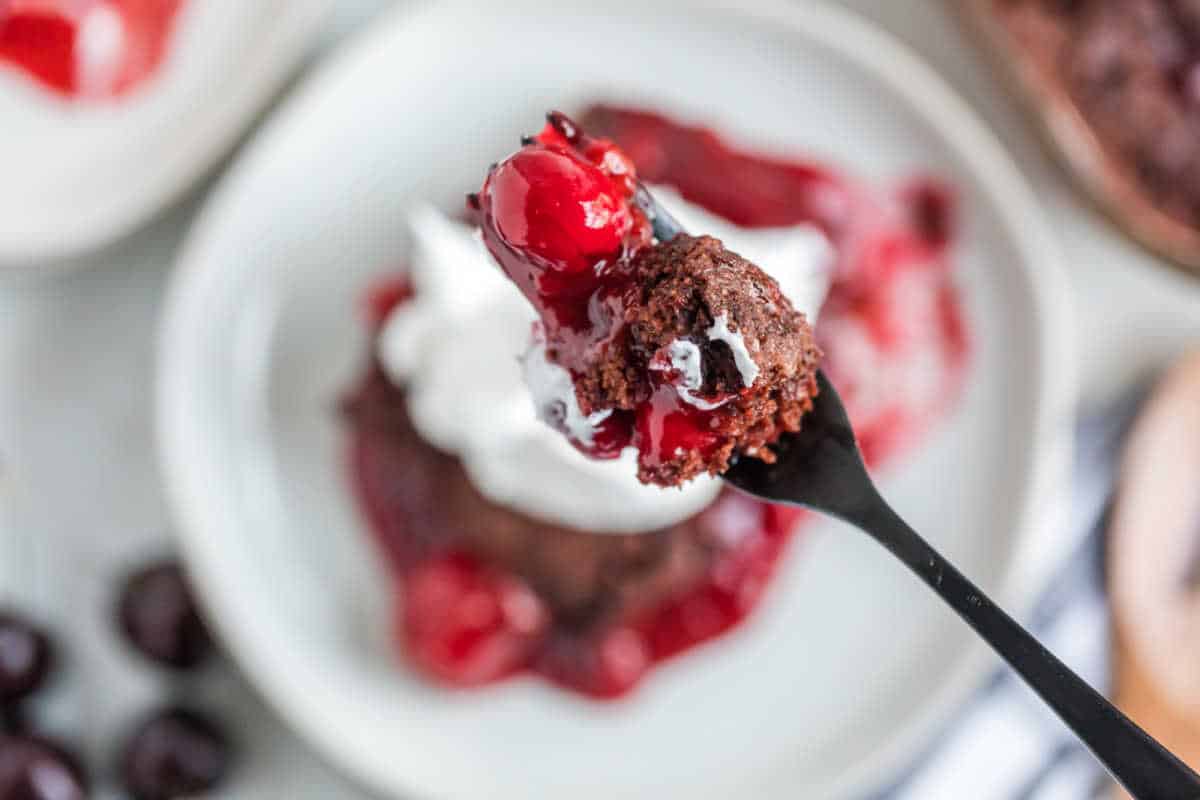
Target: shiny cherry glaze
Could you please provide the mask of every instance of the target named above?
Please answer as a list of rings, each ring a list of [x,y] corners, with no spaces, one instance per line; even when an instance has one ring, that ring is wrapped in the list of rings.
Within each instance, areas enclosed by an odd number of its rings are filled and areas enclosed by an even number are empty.
[[[956,396],[968,356],[968,331],[952,281],[948,252],[955,230],[953,194],[936,181],[918,180],[891,194],[872,192],[820,164],[759,156],[736,149],[709,130],[681,125],[650,112],[601,107],[586,115],[588,128],[617,142],[645,181],[671,185],[689,200],[746,227],[770,227],[812,223],[828,235],[838,255],[834,281],[817,326],[829,371],[850,411],[869,463],[875,467],[910,445]],[[711,507],[683,524],[721,531],[733,545],[715,556],[702,577],[656,607],[621,615],[609,623],[582,633],[554,613],[521,579],[456,547],[456,531],[430,530],[427,506],[436,490],[404,460],[389,455],[388,441],[374,430],[358,428],[353,439],[352,466],[360,500],[398,576],[402,594],[397,636],[410,660],[428,674],[450,685],[475,686],[527,671],[594,698],[615,698],[631,690],[655,664],[723,634],[753,612],[803,514],[795,509],[765,505],[733,492],[724,492]],[[627,436],[668,443],[676,436],[693,445],[705,430],[675,416],[681,411],[664,402],[658,411],[620,421],[639,430],[605,440],[610,448]],[[568,275],[580,248],[540,251],[560,260],[531,268],[521,260],[505,267],[529,270],[518,283],[535,304],[540,303],[538,277]],[[601,159],[588,159],[595,168],[612,149],[605,140],[579,140],[577,127],[562,131],[551,124],[537,141],[559,146],[575,135],[575,155],[599,151]],[[373,326],[411,291],[399,278],[393,286],[374,286],[369,314]],[[638,246],[636,217],[632,241],[616,234],[623,222],[605,231],[586,230],[587,241]],[[895,381],[912,372],[928,372],[925,391],[894,392]],[[572,210],[548,216],[556,232],[571,226],[557,221],[580,219]],[[480,608],[479,616],[462,617],[464,607]],[[578,309],[562,314],[564,320],[581,319]],[[509,248],[494,234],[488,246]],[[634,174],[622,160],[620,179]],[[479,212],[490,201],[479,195]]]
[[[471,197],[472,210],[477,210],[484,241],[497,261],[539,312],[550,358],[576,376],[582,373],[599,348],[615,337],[623,326],[628,293],[634,290],[630,264],[640,251],[653,244],[651,225],[633,201],[638,186],[637,172],[631,160],[613,142],[589,136],[560,111],[551,113],[544,131],[524,143],[523,148],[490,170],[480,193]],[[721,443],[713,429],[714,416],[685,403],[670,384],[680,376],[657,370],[651,378],[659,386],[650,399],[633,410],[615,410],[586,445],[563,431],[577,448],[593,458],[616,458],[627,445],[637,448],[642,463],[652,467],[664,462],[679,449],[697,449],[706,456]]]
[[[164,59],[171,29],[183,0],[10,0],[0,3],[0,67],[7,65],[17,68],[48,90],[63,96],[113,97],[126,93],[151,76]]]
[[[651,466],[657,466],[667,461],[669,455],[679,449],[698,451],[704,457],[708,457],[721,443],[721,436],[709,429],[712,414],[683,403],[679,394],[668,382],[664,381],[655,390],[648,401],[637,408],[634,442],[638,449],[640,461]]]

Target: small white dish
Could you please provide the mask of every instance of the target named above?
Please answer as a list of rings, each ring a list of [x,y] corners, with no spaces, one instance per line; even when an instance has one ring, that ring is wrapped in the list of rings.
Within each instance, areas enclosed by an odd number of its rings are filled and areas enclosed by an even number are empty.
[[[594,704],[530,679],[479,692],[451,693],[424,684],[398,662],[387,641],[390,591],[345,481],[335,400],[357,378],[367,346],[355,306],[364,286],[405,257],[404,209],[421,200],[458,208],[490,162],[510,151],[550,107],[576,108],[596,98],[643,104],[708,123],[756,147],[817,155],[882,183],[929,169],[958,185],[966,214],[958,261],[977,346],[966,392],[956,413],[882,482],[885,493],[908,519],[1008,609],[1020,614],[1032,596],[1039,551],[1051,550],[1066,483],[1073,378],[1067,293],[1036,201],[992,136],[936,76],[898,43],[846,14],[815,3],[656,3],[616,0],[604,4],[516,0],[500,4],[439,3],[396,14],[334,58],[269,122],[210,200],[184,250],[163,320],[157,419],[165,477],[190,570],[220,635],[251,679],[294,727],[335,763],[384,793],[417,798],[828,798],[861,792],[896,770],[993,663],[965,626],[864,536],[823,520],[797,541],[766,603],[742,630],[660,667],[627,702]]]
[[[105,244],[132,230],[188,188],[223,155],[301,59],[330,6],[329,0],[192,0],[183,4],[169,40],[167,55],[155,74],[128,94],[114,100],[74,101],[59,97],[14,68],[0,68],[0,124],[4,131],[0,158],[0,276],[10,264],[25,271],[30,263],[65,257]]]

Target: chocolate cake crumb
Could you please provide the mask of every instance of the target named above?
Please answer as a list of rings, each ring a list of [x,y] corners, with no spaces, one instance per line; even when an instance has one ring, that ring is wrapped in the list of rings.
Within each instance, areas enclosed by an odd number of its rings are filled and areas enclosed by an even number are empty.
[[[668,243],[644,250],[633,261],[634,278],[622,329],[591,366],[576,379],[576,393],[584,414],[606,409],[633,410],[652,401],[655,392],[670,391],[684,399],[684,409],[702,414],[709,437],[653,461],[643,458],[639,463],[639,479],[646,483],[675,487],[703,473],[721,474],[736,453],[772,461],[770,446],[782,433],[798,431],[817,391],[816,376],[820,353],[804,314],[795,310],[774,279],[712,237],[680,235]]]

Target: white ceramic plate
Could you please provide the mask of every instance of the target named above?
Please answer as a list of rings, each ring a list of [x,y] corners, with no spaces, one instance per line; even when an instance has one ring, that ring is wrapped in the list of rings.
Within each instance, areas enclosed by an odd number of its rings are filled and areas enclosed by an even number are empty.
[[[4,131],[0,162],[0,275],[6,266],[26,268],[29,263],[73,254],[111,241],[141,223],[199,178],[227,149],[300,60],[329,7],[329,0],[192,0],[183,5],[171,36],[167,56],[157,73],[127,96],[111,102],[70,102],[49,93],[16,69],[0,68],[0,125]]]
[[[883,479],[886,496],[969,574],[1018,613],[1030,595],[1025,558],[1043,542],[1064,486],[1064,435],[1071,402],[1066,297],[1035,201],[995,141],[940,81],[899,45],[863,24],[817,4],[650,3],[613,0],[604,4],[515,0],[488,6],[443,3],[396,15],[333,59],[267,126],[216,193],[186,246],[164,317],[159,402],[161,443],[168,488],[195,580],[222,636],[247,673],[286,718],[336,763],[375,787],[409,798],[826,798],[861,790],[898,766],[989,663],[962,624],[867,538],[831,523],[818,525],[794,548],[766,604],[742,631],[661,667],[628,702],[599,706],[529,679],[461,695],[428,687],[397,664],[386,642],[389,591],[344,482],[335,401],[360,370],[365,342],[354,306],[364,286],[405,254],[403,210],[426,198],[456,209],[490,162],[510,151],[549,107],[575,108],[594,98],[649,103],[679,116],[707,122],[758,148],[818,155],[882,182],[930,169],[960,186],[966,217],[961,249],[961,280],[978,344],[964,402],[917,453]]]

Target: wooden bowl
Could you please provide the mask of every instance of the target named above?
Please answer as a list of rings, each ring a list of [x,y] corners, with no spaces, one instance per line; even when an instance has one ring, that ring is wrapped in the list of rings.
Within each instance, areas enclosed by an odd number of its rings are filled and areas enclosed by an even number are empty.
[[[1125,232],[1150,250],[1195,274],[1200,274],[1200,230],[1168,215],[1152,203],[1126,165],[1113,158],[1104,147],[1079,107],[1053,73],[1051,66],[1022,46],[1000,21],[993,9],[996,0],[951,0],[948,4],[986,49],[1007,83],[1036,122],[1052,152],[1065,167],[1083,192]]]

